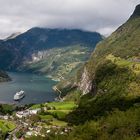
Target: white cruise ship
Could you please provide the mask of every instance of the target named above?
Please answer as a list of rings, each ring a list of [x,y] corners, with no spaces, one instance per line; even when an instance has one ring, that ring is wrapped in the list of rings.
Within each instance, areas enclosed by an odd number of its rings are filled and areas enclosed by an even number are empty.
[[[16,101],[21,99],[25,96],[25,92],[22,90],[18,92],[14,95],[14,100],[16,100]]]

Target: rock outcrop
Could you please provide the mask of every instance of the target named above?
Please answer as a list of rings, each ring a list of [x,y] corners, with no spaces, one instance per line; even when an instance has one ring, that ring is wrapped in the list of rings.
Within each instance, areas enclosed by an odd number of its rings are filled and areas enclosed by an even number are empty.
[[[86,94],[90,92],[94,94],[95,94],[94,90],[96,89],[97,92],[97,90],[94,85],[96,85],[99,89],[98,80],[96,79],[101,79],[101,77],[104,82],[104,77],[108,74],[110,74],[111,69],[109,69],[107,71],[107,66],[103,66],[103,70],[96,69],[100,66],[104,65],[103,63],[104,61],[104,64],[107,60],[107,56],[112,55],[117,58],[124,60],[125,60],[127,64],[130,61],[128,60],[132,60],[135,58],[139,59],[140,57],[140,38],[139,40],[140,32],[140,5],[138,5],[132,15],[128,20],[128,21],[121,26],[110,36],[98,44],[91,57],[90,58],[90,59],[86,64],[82,74],[80,74],[81,76],[81,78],[78,77],[78,79],[82,79],[81,80],[78,85],[79,85],[79,89],[83,91],[83,94]],[[98,78],[96,76],[97,73],[100,73],[100,75],[98,75]],[[108,63],[109,64],[108,67],[110,68],[111,62],[110,64]]]
[[[83,95],[87,94],[88,93],[92,90],[93,86],[93,84],[88,72],[86,66],[84,69],[83,75],[82,73],[81,79],[78,85],[80,90],[83,91]]]

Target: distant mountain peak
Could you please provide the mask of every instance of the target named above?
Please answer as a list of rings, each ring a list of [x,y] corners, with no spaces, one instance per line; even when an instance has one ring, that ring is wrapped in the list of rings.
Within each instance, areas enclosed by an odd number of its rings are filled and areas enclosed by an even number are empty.
[[[6,41],[10,39],[13,39],[20,35],[21,33],[22,32],[17,32],[12,34],[3,41]]]
[[[135,17],[140,16],[140,4],[138,5],[137,5],[131,17],[131,18]]]

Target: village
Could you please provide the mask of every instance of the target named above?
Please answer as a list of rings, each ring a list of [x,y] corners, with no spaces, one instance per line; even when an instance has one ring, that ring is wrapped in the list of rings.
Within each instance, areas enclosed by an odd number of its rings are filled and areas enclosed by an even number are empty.
[[[31,107],[22,109],[14,112],[12,115],[6,114],[8,115],[0,115],[0,128],[3,133],[3,131],[7,132],[5,138],[7,140],[26,140],[26,138],[29,138],[33,136],[37,136],[46,137],[52,134],[52,133],[56,135],[66,135],[71,131],[71,127],[64,121],[65,116],[77,106],[72,102],[51,102],[53,103],[48,103],[33,105]],[[6,128],[2,128],[1,126],[1,122],[5,127]],[[7,126],[7,130],[6,129]]]

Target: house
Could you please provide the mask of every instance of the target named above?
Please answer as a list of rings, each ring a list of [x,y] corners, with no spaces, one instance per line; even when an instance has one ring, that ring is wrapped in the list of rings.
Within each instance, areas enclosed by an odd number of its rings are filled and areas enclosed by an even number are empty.
[[[2,117],[5,119],[6,120],[10,119],[9,118],[9,116],[6,115]]]
[[[24,110],[26,111],[18,111],[16,114],[17,117],[20,118],[26,117],[31,114],[30,113],[28,110]]]
[[[41,110],[39,107],[38,109],[30,110],[29,109],[30,115],[34,115],[40,112]]]
[[[28,110],[20,111],[19,110],[16,114],[17,117],[20,118],[26,117],[30,115],[34,115],[41,111],[41,109],[39,107],[38,109],[30,110],[26,109]]]
[[[25,133],[27,134],[25,135],[32,136],[33,134],[33,132],[29,131]]]
[[[51,131],[52,130],[47,130],[47,133],[50,133]]]

